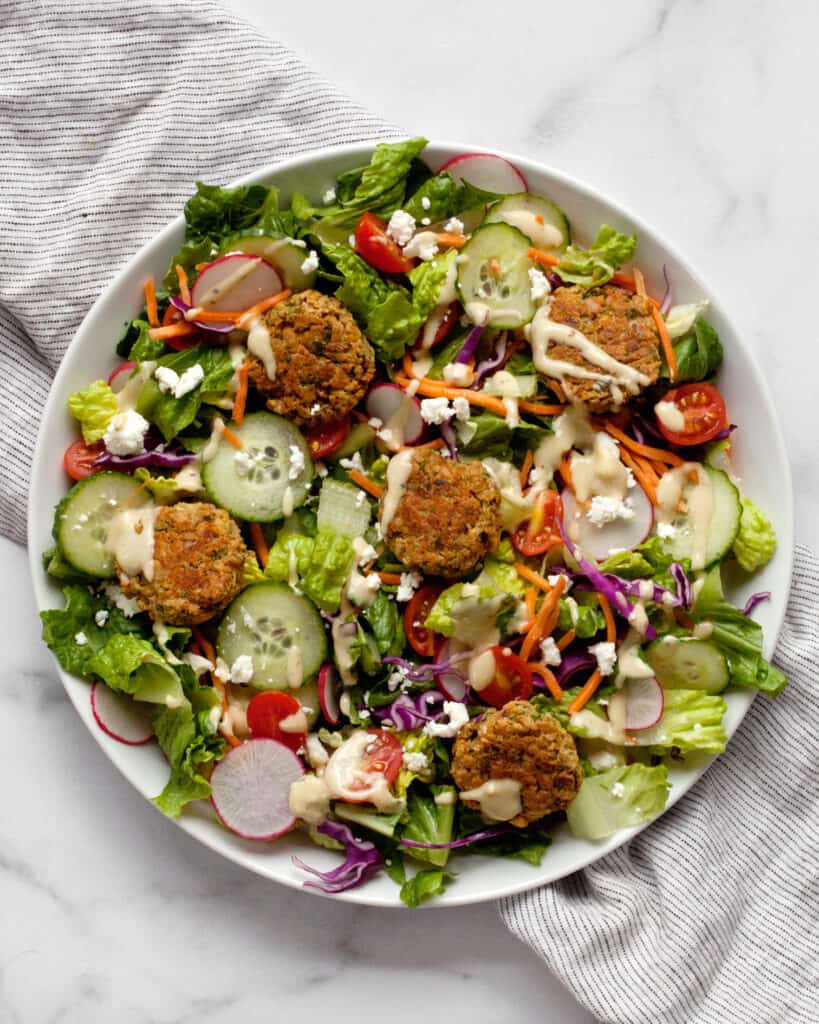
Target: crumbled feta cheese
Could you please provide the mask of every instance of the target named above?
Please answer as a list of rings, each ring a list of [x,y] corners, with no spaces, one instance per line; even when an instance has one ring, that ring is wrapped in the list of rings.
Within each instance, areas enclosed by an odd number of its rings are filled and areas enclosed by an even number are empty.
[[[358,714],[360,719],[365,720],[369,720],[371,716],[371,712],[366,708],[358,709]]]
[[[440,424],[448,422],[454,415],[454,411],[450,406],[449,400],[443,396],[438,398],[422,399],[420,412],[422,419],[429,424]]]
[[[622,500],[602,495],[594,495],[591,500],[590,508],[586,514],[588,519],[594,526],[601,527],[616,520],[632,520],[635,516],[635,511],[629,499]]]
[[[224,683],[231,681],[231,671],[227,664],[221,657],[217,657],[216,665],[213,671],[214,677]]]
[[[305,469],[305,458],[303,450],[297,445],[289,445],[289,454],[290,452],[288,478],[295,481]]]
[[[530,294],[532,301],[536,302],[549,294],[551,289],[548,279],[544,273],[535,267],[528,269],[528,274],[530,285]]]
[[[448,722],[429,722],[424,726],[423,731],[426,735],[444,738],[451,738],[455,736],[462,726],[469,721],[469,715],[465,704],[452,701],[445,701],[443,707],[443,714],[448,717]]]
[[[421,222],[422,226],[429,226],[431,223],[431,219],[426,216],[421,219]]]
[[[453,216],[444,225],[444,231],[455,234],[464,234],[464,222],[457,217]]]
[[[632,489],[637,486],[637,483],[631,468],[627,467],[626,469],[627,481],[627,488]]]
[[[393,692],[401,686],[405,681],[405,676],[402,670],[394,670],[389,676],[387,680],[388,691]]]
[[[241,477],[245,477],[249,474],[255,463],[255,458],[246,449],[242,449],[235,452],[233,459],[234,463],[234,469],[237,475]]]
[[[614,642],[600,642],[589,647],[589,652],[595,657],[601,675],[606,676],[610,675],[613,670],[616,659],[616,650]]]
[[[427,757],[423,752],[417,751],[405,751],[402,758],[403,766],[408,770],[415,773],[419,773],[425,771],[429,766],[429,762]]]
[[[328,470],[325,463],[321,461],[314,462],[314,467],[315,471],[319,478],[325,478],[328,474]]]
[[[307,249],[307,243],[302,239],[297,239],[288,237],[287,241],[289,244],[302,249]]]
[[[348,243],[351,248],[355,250],[356,246],[356,242],[355,235],[351,234],[348,238]]]
[[[612,784],[610,789],[611,795],[616,798],[622,798],[625,792],[625,788],[622,782],[616,782]]]
[[[191,392],[201,384],[205,375],[203,367],[198,362],[184,371],[174,389],[174,397],[178,399]]]
[[[109,611],[105,609],[101,609],[96,612],[94,617],[96,625],[101,628],[105,626],[109,617]]]
[[[415,591],[422,584],[422,576],[416,572],[407,572],[401,574],[400,581],[396,595],[397,602],[408,602],[412,597]]]
[[[572,581],[564,574],[552,574],[547,576],[547,581],[551,587],[555,587],[561,579],[565,579],[565,585],[563,591],[564,596],[568,593],[572,586]]]
[[[559,666],[562,660],[561,653],[554,639],[550,636],[540,641],[541,660],[545,666]]]
[[[134,410],[128,410],[114,416],[105,433],[103,439],[107,451],[114,455],[125,456],[141,454],[145,451],[144,437],[149,427],[148,421]]]
[[[319,265],[319,258],[317,252],[314,250],[310,250],[309,254],[303,261],[300,266],[301,272],[305,274],[310,274],[317,270]]]
[[[658,522],[656,529],[657,535],[662,539],[670,539],[675,537],[677,533],[677,528],[672,523]]]
[[[365,543],[357,546],[355,549],[357,557],[357,565],[363,566],[376,560],[378,556],[376,549],[370,543]]]
[[[241,684],[246,684],[250,682],[254,673],[254,668],[251,656],[246,654],[242,654],[237,657],[230,668],[230,677],[233,682]]]
[[[430,261],[436,256],[439,250],[437,242],[437,236],[434,232],[426,231],[422,231],[415,235],[410,242],[408,242],[404,249],[404,255],[408,258],[419,258],[423,261]]]
[[[451,401],[455,419],[460,422],[465,422],[469,420],[470,416],[470,407],[468,399],[461,397],[457,397]]]
[[[387,228],[387,235],[401,246],[405,246],[413,236],[416,226],[415,218],[410,214],[403,210],[398,209],[394,212],[390,218]]]
[[[88,645],[88,640],[87,635],[82,631],[78,631],[74,636],[75,643],[80,646]]]
[[[209,672],[214,670],[215,666],[209,659],[194,653],[189,652],[184,654],[182,660],[192,668],[197,677],[207,671]]]
[[[458,363],[449,363],[444,366],[442,373],[444,381],[459,387],[469,387],[473,382],[475,377],[474,370],[466,364]]]
[[[330,187],[325,190],[322,197],[324,205],[330,205],[335,201],[336,197],[336,192],[334,187]]]
[[[154,372],[154,377],[161,392],[166,393],[173,393],[179,381],[179,375],[172,368],[164,366],[157,366]]]
[[[424,210],[429,210],[431,206],[431,201],[428,196],[421,197],[421,205]]]
[[[340,466],[348,470],[355,470],[362,473],[364,470],[360,452],[356,451],[351,458],[343,458],[339,460]]]
[[[124,614],[126,618],[132,618],[141,611],[136,599],[125,596],[120,587],[115,584],[107,584],[104,589],[107,599]]]

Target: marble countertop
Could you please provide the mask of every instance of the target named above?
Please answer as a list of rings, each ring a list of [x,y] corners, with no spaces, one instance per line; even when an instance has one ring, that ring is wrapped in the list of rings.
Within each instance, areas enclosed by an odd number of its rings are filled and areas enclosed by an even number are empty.
[[[409,8],[362,0],[355,4],[270,5],[264,0],[229,0],[228,6],[290,46],[359,101],[411,132],[519,152],[586,180],[634,210],[677,244],[709,282],[767,368],[788,444],[795,477],[798,539],[819,547],[819,476],[814,449],[819,419],[813,376],[798,369],[813,362],[811,278],[819,217],[813,198],[819,163],[813,124],[799,101],[817,89],[816,63],[798,57],[819,26],[819,11],[802,4],[783,12],[773,0],[744,6],[740,19],[734,6],[640,0],[624,9],[596,0],[572,6],[518,0],[505,6],[502,32],[497,3],[475,0]],[[6,730],[0,789],[0,890],[5,928],[0,929],[0,1020],[11,1022],[175,1022],[315,1018],[319,1006],[343,1024],[360,1017],[362,1004],[385,1008],[392,1024],[428,1019],[477,1024],[515,1018],[521,1022],[581,1024],[592,1020],[529,951],[508,935],[490,906],[411,914],[351,907],[301,895],[257,878],[205,849],[156,813],[110,766],[63,696],[50,656],[42,646],[24,551],[0,540],[0,612],[7,665],[0,697]]]

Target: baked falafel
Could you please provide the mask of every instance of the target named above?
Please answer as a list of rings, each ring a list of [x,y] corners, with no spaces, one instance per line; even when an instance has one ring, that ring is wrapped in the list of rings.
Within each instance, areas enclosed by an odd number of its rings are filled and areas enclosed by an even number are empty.
[[[404,490],[394,512],[385,526],[383,518],[384,497],[381,504],[380,514],[385,540],[398,559],[410,569],[445,578],[459,578],[476,568],[499,544],[502,525],[500,514],[500,494],[495,484],[479,461],[456,461],[442,456],[437,450],[412,452],[412,464]]]
[[[265,317],[276,368],[275,379],[269,379],[263,362],[256,355],[248,358],[249,382],[264,396],[271,411],[287,418],[301,428],[322,426],[333,422],[348,414],[364,395],[375,373],[375,354],[350,313],[336,298],[311,290],[299,293],[269,310]]]
[[[154,620],[173,625],[187,626],[202,623],[222,611],[241,589],[243,568],[248,552],[237,524],[226,511],[206,502],[183,502],[159,508],[154,523],[153,578],[149,581],[141,574],[128,577],[117,567],[123,593],[128,597],[135,598],[140,608]]]
[[[492,779],[511,779],[520,783],[521,812],[510,821],[512,825],[523,827],[548,815],[565,809],[575,797],[582,781],[582,771],[573,738],[552,715],[539,713],[528,701],[510,701],[501,710],[489,709],[481,716],[470,720],[457,733],[452,754],[451,771],[458,789],[463,792],[475,789]],[[466,807],[480,809],[475,801],[465,800]]]

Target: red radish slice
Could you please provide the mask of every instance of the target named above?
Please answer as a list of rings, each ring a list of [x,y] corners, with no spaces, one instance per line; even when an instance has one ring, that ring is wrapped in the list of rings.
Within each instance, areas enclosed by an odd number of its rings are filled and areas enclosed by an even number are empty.
[[[441,171],[447,170],[456,182],[466,181],[477,188],[500,194],[514,194],[529,191],[527,181],[519,170],[504,158],[489,153],[468,153],[453,157],[441,167]]]
[[[115,393],[119,393],[125,386],[131,373],[137,366],[136,362],[129,361],[119,364],[109,375],[107,383]]]
[[[275,268],[260,257],[238,253],[220,258],[207,265],[197,277],[192,289],[192,302],[194,306],[216,311],[242,311],[265,299],[277,294],[284,289],[283,280]]]
[[[296,820],[289,807],[290,786],[304,775],[304,768],[295,753],[277,740],[265,738],[254,738],[232,748],[216,766],[211,776],[211,801],[221,822],[231,831],[244,838],[256,840],[272,840],[292,828]]]
[[[654,677],[638,679],[629,679],[625,689],[626,703],[625,726],[627,730],[634,732],[645,730],[657,724],[662,716],[664,708],[664,695],[661,687]]]
[[[103,683],[95,682],[91,686],[90,697],[92,713],[96,722],[106,734],[124,744],[132,746],[141,746],[151,741],[154,737],[152,722],[156,709],[156,705],[147,705],[112,690]]]
[[[435,675],[436,684],[447,699],[452,701],[463,702],[467,693],[467,682],[464,676],[450,672],[445,672]],[[447,660],[455,653],[449,640],[445,640],[435,652],[435,660],[439,662]],[[466,665],[466,658],[463,663]]]
[[[369,417],[379,419],[383,425],[379,430],[379,434],[386,434],[381,438],[390,450],[397,451],[404,445],[413,445],[419,443],[423,436],[425,427],[420,411],[421,406],[418,399],[409,395],[398,385],[390,383],[381,383],[372,388],[366,398],[366,410]]]
[[[584,555],[599,561],[604,561],[616,550],[631,550],[644,541],[653,528],[653,507],[644,490],[638,485],[628,490],[626,499],[633,508],[634,516],[630,519],[616,519],[599,527],[592,522],[583,508],[579,507],[574,495],[567,487],[561,494],[563,509],[563,522],[570,537],[578,546]]]
[[[321,710],[328,723],[333,727],[341,721],[341,713],[339,703],[339,684],[335,667],[332,663],[328,662],[321,667],[318,677],[318,691]]]

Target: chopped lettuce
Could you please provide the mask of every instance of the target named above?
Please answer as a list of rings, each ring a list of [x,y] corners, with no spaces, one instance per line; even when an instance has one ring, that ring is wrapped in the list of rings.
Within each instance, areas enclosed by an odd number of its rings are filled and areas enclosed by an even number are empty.
[[[135,331],[136,335],[130,346],[126,354],[128,359],[135,362],[151,361],[159,359],[167,350],[164,342],[155,340],[150,337],[151,326],[146,320],[136,319],[131,323],[130,332],[125,337],[131,338]]]
[[[413,288],[412,299],[419,316],[424,321],[439,303],[439,297],[450,269],[457,257],[457,250],[452,249],[431,261],[421,262],[409,272],[408,276]]]
[[[557,626],[559,632],[566,632],[570,629],[574,629],[579,639],[589,639],[605,628],[605,620],[602,612],[597,604],[595,595],[579,592],[575,595],[560,599]]]
[[[400,656],[406,643],[403,621],[396,603],[392,600],[382,591],[378,591],[372,603],[361,614],[374,638],[380,656]]]
[[[704,319],[698,317],[691,328],[672,344],[678,368],[676,382],[699,381],[712,376],[722,363],[723,349],[716,330]],[[661,376],[668,377],[668,370],[664,360]]]
[[[413,877],[405,881],[400,890],[400,898],[405,905],[411,908],[415,908],[421,903],[434,896],[443,893],[448,883],[456,877],[450,872],[435,868],[418,871]]]
[[[297,575],[304,593],[322,609],[329,612],[336,612],[340,605],[342,589],[353,565],[354,556],[352,544],[349,538],[332,531],[319,530],[314,537],[284,531],[280,533],[270,551],[264,575],[278,582],[289,582]]]
[[[656,817],[664,810],[670,786],[665,765],[649,767],[641,763],[625,766],[619,766],[585,778],[576,797],[567,810],[568,825],[575,837],[592,840],[603,839],[622,828],[633,826]]]
[[[101,678],[112,690],[132,696],[136,700],[176,707],[185,700],[178,674],[149,641],[130,634],[114,634],[88,663],[88,673]]]
[[[81,426],[84,441],[89,444],[99,441],[103,438],[107,428],[118,411],[118,404],[116,396],[108,384],[98,379],[83,390],[71,393],[68,399],[68,409],[72,416],[78,420]]]
[[[479,189],[467,182],[456,182],[446,170],[426,180],[411,196],[404,204],[403,208],[420,222],[426,217],[435,222],[449,218],[462,212],[502,198],[497,194]],[[428,205],[424,205],[424,200],[428,200]]]
[[[668,335],[672,340],[676,340],[689,332],[697,319],[710,306],[707,299],[694,303],[676,305],[671,308],[664,318]]]
[[[722,697],[697,690],[664,690],[664,710],[661,719],[655,726],[634,734],[638,746],[650,747],[660,754],[675,748],[681,753],[695,752],[709,754],[719,754],[725,749],[726,737],[722,721],[727,706]]]
[[[636,236],[621,234],[608,225],[602,225],[597,237],[591,248],[586,249],[574,244],[569,245],[556,268],[558,275],[565,281],[588,287],[603,285],[610,280],[619,268],[630,261],[634,254],[637,243]]]
[[[458,426],[459,452],[463,457],[484,459],[490,457],[498,459],[509,458],[510,452],[518,456],[524,455],[526,450],[537,448],[549,431],[544,427],[522,421],[515,427],[510,427],[506,420],[491,413],[484,413],[471,418]]]
[[[775,552],[777,541],[774,529],[770,521],[763,511],[751,500],[745,496],[742,500],[742,508],[739,532],[733,543],[733,551],[741,567],[747,571],[752,572],[767,564]]]
[[[403,828],[402,838],[417,842],[432,843],[448,843],[452,840],[456,806],[457,806],[456,791],[453,786],[425,786],[416,784],[410,787],[407,793],[406,823]],[[450,849],[425,849],[406,846],[402,850],[413,859],[443,868],[449,860]],[[436,802],[436,797],[443,798],[445,802],[440,803]]]
[[[438,597],[425,621],[427,628],[448,637],[454,637],[470,646],[486,642],[486,637],[496,631],[500,635],[503,623],[516,609],[518,602],[515,596],[506,592],[492,579],[480,578],[475,584],[457,583],[445,589]],[[477,586],[479,593],[463,595],[464,586],[471,588]]]

